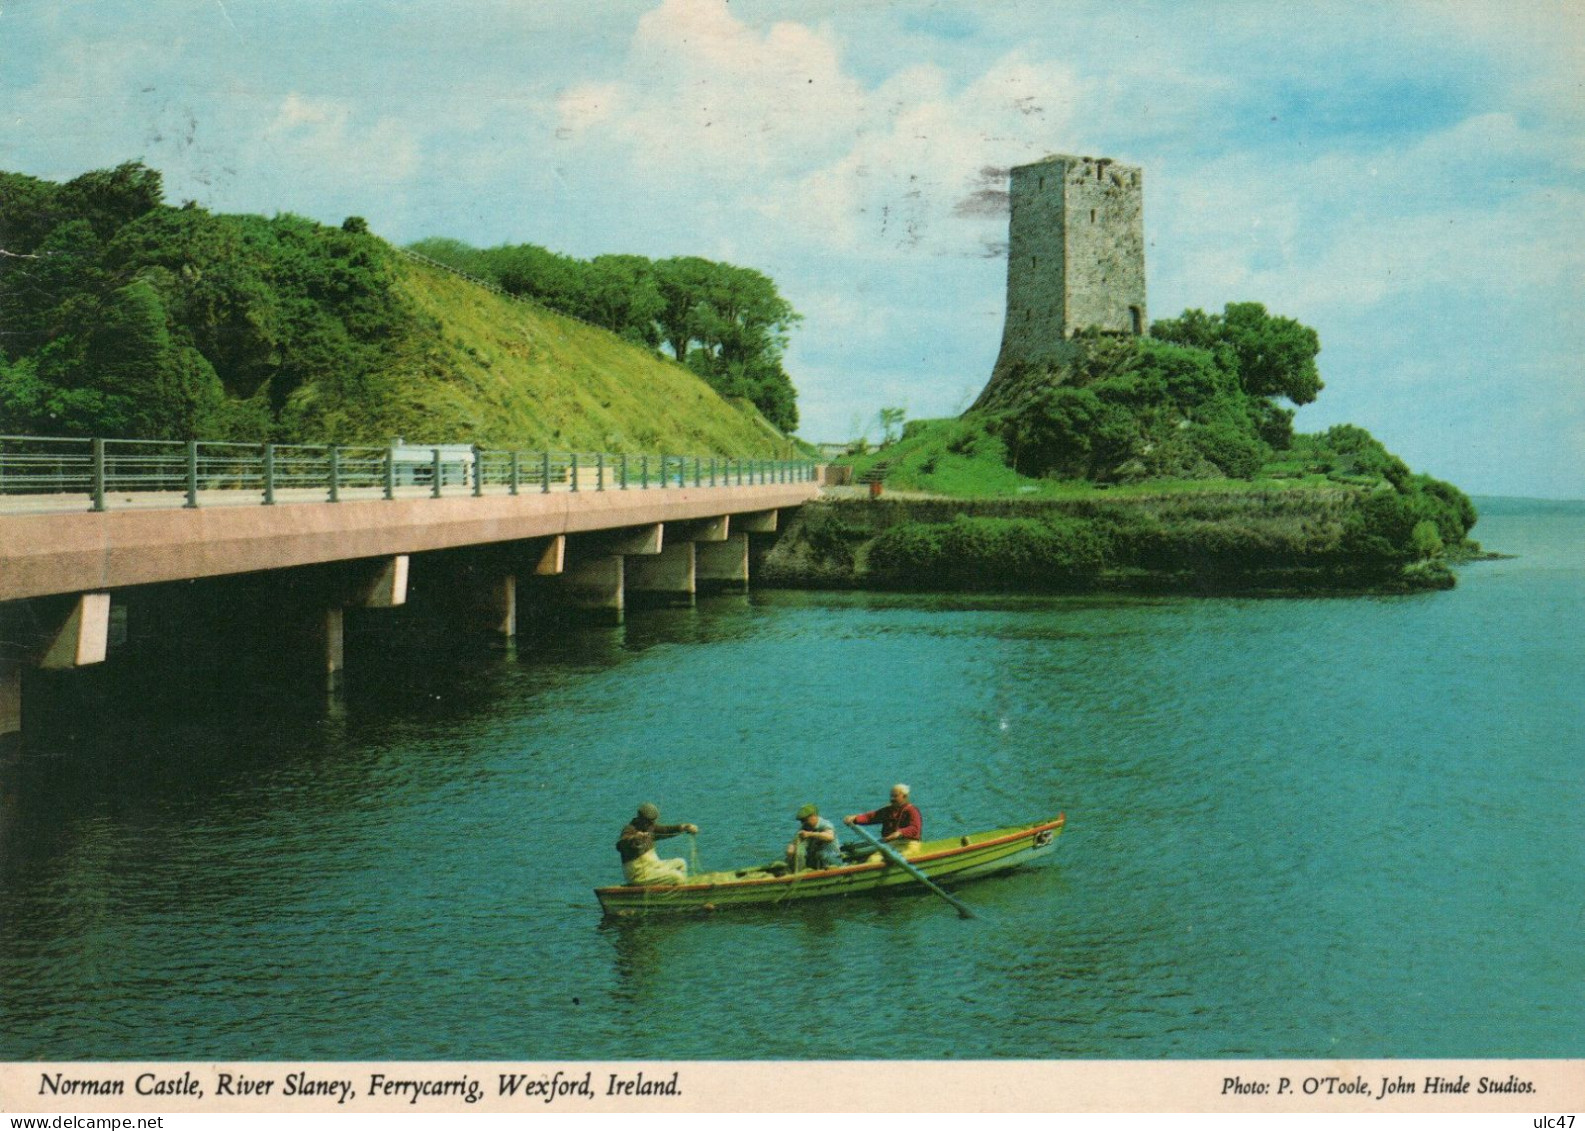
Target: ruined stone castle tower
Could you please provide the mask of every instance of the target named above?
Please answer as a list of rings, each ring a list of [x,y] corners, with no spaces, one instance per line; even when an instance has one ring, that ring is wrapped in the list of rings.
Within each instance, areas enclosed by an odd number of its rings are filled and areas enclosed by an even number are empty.
[[[1080,330],[1139,335],[1146,332],[1147,318],[1141,170],[1102,158],[1057,155],[1011,169],[1007,301],[1003,338],[991,386],[1003,375],[1061,364],[1071,353],[1066,343]]]

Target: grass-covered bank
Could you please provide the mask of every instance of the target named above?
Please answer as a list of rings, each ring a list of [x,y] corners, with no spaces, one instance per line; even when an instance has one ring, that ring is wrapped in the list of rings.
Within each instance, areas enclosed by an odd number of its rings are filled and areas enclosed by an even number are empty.
[[[1097,492],[1063,498],[822,500],[804,506],[760,565],[756,582],[782,587],[942,590],[978,589],[1065,592],[1096,590],[1220,593],[1247,592],[1391,591],[1452,587],[1453,575],[1442,559],[1419,556],[1413,549],[1414,516],[1394,493],[1341,487],[1300,490],[1211,490],[1113,495]]]

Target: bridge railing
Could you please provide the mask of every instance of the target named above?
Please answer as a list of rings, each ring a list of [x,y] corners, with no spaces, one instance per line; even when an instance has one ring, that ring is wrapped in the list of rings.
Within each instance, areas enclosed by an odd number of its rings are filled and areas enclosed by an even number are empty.
[[[304,445],[0,436],[0,511],[66,509],[73,497],[83,497],[93,511],[134,507],[188,507],[497,494],[730,487],[813,481],[817,470],[813,461],[741,459],[713,456],[495,449],[466,445]]]

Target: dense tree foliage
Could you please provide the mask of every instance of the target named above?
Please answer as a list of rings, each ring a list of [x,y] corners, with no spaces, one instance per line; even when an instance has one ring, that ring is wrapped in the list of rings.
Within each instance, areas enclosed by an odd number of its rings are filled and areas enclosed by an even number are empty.
[[[0,174],[0,395],[0,425],[8,431],[157,438],[340,438],[360,434],[360,422],[375,418],[383,401],[396,395],[393,361],[412,325],[390,289],[394,276],[390,250],[354,218],[338,230],[297,217],[217,216],[191,205],[177,209],[162,204],[160,174],[136,162],[57,185],[16,174]]]
[[[1256,397],[1283,397],[1300,406],[1314,401],[1322,386],[1315,360],[1320,348],[1317,332],[1290,318],[1269,315],[1262,303],[1227,303],[1222,315],[1208,315],[1197,309],[1186,310],[1179,318],[1154,322],[1151,333],[1157,339],[1219,353],[1246,393]]]
[[[159,172],[134,162],[58,184],[0,171],[0,432],[175,439],[383,440],[395,421],[412,424],[412,376],[434,372],[438,324],[418,314],[396,285],[403,271],[395,252],[354,215],[335,228],[294,216],[215,215],[193,205],[166,206]],[[610,255],[583,262],[527,245],[479,251],[453,241],[428,241],[420,251],[658,351],[663,345],[724,395],[749,398],[785,432],[797,426],[795,394],[781,363],[787,331],[799,318],[763,274],[693,258],[654,262],[638,256]]]
[[[722,395],[749,399],[775,426],[789,433],[797,426],[796,393],[782,363],[789,330],[801,319],[768,277],[755,270],[692,256],[653,261],[634,255],[606,255],[583,261],[528,244],[477,249],[454,239],[428,239],[413,245],[413,250],[554,309],[588,321],[652,349],[665,348],[673,358],[701,376]]]
[[[1065,380],[1044,384],[1021,408],[992,417],[990,427],[1006,441],[1012,466],[1025,475],[1101,480],[1154,478],[1253,477],[1273,451],[1265,435],[1264,398],[1251,396],[1242,389],[1230,353],[1151,339],[1101,336],[1078,339],[1076,359],[1064,371]]]

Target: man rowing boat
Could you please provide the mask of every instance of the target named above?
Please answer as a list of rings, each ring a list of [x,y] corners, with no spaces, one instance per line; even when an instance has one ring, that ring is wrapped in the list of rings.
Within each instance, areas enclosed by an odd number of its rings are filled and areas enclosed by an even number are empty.
[[[909,785],[899,783],[890,790],[890,804],[874,811],[844,817],[844,823],[850,826],[880,823],[882,827],[882,840],[887,842],[897,851],[906,856],[917,852],[922,835],[922,814],[911,802]]]
[[[655,850],[655,841],[683,833],[698,834],[698,827],[692,824],[658,825],[659,809],[655,804],[646,802],[638,807],[636,816],[622,831],[615,846],[622,861],[624,877],[629,885],[679,884],[687,877],[687,862],[682,859],[660,860]]]

